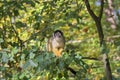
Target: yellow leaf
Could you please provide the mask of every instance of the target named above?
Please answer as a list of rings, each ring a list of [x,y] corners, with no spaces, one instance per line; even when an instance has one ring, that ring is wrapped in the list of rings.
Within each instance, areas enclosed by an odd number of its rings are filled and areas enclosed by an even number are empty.
[[[21,33],[21,29],[17,29],[18,34],[20,34]]]

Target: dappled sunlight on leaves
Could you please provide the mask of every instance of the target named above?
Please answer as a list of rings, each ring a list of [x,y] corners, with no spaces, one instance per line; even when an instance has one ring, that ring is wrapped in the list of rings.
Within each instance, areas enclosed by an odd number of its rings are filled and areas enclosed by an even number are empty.
[[[110,24],[106,22],[106,18],[105,14],[103,14],[102,23],[104,35],[106,43],[107,44],[100,47],[99,43],[99,38],[95,24],[94,20],[89,15],[85,5],[83,1],[81,0],[28,0],[30,1],[24,0],[1,0],[0,3],[0,62],[0,79],[11,80],[66,80],[103,80],[105,76],[104,73],[103,65],[101,56],[102,54],[100,53],[106,53],[109,55],[110,63],[114,79],[118,80],[120,76],[120,45],[119,34],[120,36],[119,27],[119,23],[120,23],[119,19],[116,19],[117,23],[118,29],[114,30],[110,29]],[[66,45],[61,57],[57,57],[51,52],[47,52],[46,49],[46,43],[48,39],[52,34],[55,30],[60,30],[64,33],[66,44]],[[96,15],[100,14],[99,10],[100,6],[96,5],[96,0],[92,0],[94,1],[90,1],[92,11],[93,9]],[[114,6],[116,3],[115,11],[119,8],[118,4],[120,1],[115,0]],[[116,17],[117,18],[119,18],[119,16],[116,11]],[[106,2],[105,7],[106,8],[108,4]],[[118,36],[113,36],[116,35]]]

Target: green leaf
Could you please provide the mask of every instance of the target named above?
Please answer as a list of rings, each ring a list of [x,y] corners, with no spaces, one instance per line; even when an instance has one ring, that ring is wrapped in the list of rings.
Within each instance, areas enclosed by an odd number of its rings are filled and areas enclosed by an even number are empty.
[[[0,43],[4,42],[2,38],[0,38]]]
[[[34,61],[30,59],[31,60],[27,60],[25,64],[23,65],[23,69],[26,69],[32,67],[37,67],[37,65]]]
[[[60,69],[63,69],[65,65],[64,62],[65,61],[60,60],[58,65]]]
[[[116,70],[118,71],[116,72],[120,73],[120,68]]]
[[[25,70],[29,67],[30,67],[30,64],[28,59],[24,65],[23,66],[24,71]]]
[[[26,27],[28,26],[24,23],[20,21],[19,21],[15,23],[17,24],[15,25],[19,28],[22,27]]]
[[[19,14],[18,10],[14,10],[14,16],[18,16]]]
[[[3,54],[2,52],[2,62],[4,62],[8,63],[9,59],[9,57],[5,51]]]
[[[35,57],[35,54],[32,52],[31,51],[29,55],[30,59],[31,59]]]
[[[15,46],[12,50],[12,52],[11,52],[13,55],[17,53],[18,52],[18,48],[16,47]]]
[[[34,61],[33,63],[33,60],[29,60],[30,66],[35,67],[37,67],[37,65]]]
[[[23,72],[20,76],[19,74],[19,78],[22,79],[25,77],[25,72]]]

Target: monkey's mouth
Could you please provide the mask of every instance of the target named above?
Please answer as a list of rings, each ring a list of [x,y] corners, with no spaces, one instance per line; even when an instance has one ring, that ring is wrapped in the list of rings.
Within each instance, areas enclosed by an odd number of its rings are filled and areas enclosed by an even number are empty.
[[[56,48],[59,50],[60,48],[61,47]]]
[[[59,38],[61,38],[61,35],[58,35]]]

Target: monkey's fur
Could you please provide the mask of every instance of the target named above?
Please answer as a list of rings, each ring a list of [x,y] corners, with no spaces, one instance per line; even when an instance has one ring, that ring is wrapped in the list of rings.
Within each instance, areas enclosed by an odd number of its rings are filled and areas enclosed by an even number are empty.
[[[62,54],[63,49],[64,51],[65,43],[65,39],[63,34],[62,31],[58,30],[57,30],[53,33],[52,38],[51,36],[47,43],[47,51],[52,52],[58,57],[60,57]]]

